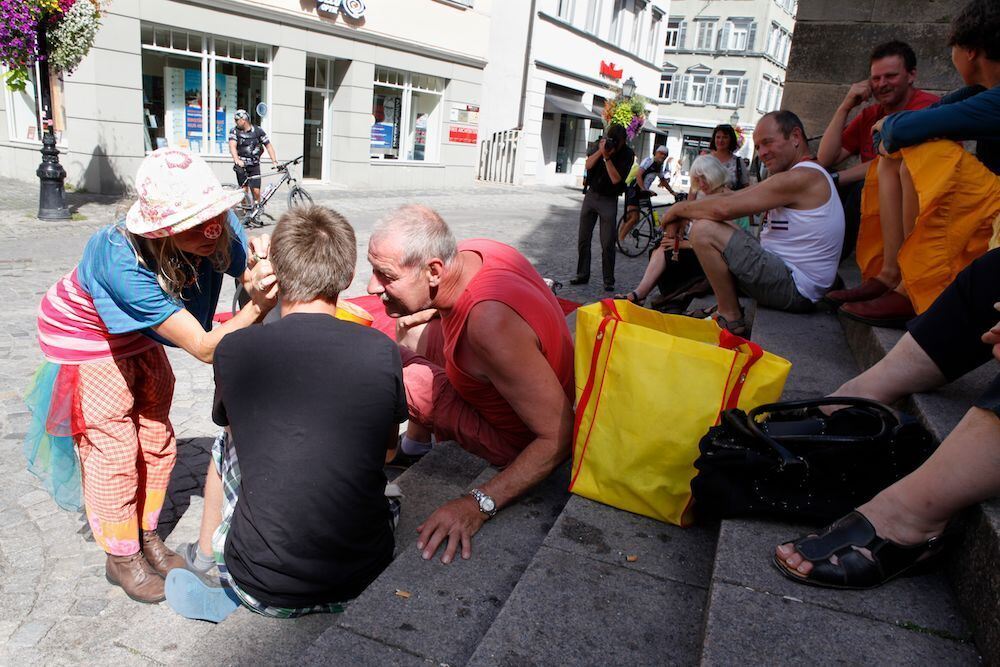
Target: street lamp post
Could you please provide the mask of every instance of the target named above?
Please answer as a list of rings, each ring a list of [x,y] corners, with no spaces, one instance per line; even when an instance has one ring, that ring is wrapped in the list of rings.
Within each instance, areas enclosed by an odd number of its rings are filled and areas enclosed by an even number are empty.
[[[738,112],[739,111],[734,111],[731,115],[729,119],[730,121],[730,125],[735,128],[738,127],[739,122],[740,118]]]
[[[70,212],[65,203],[64,193],[65,169],[59,162],[54,131],[54,117],[52,106],[45,22],[40,20],[38,27],[39,73],[36,87],[40,98],[42,133],[42,161],[36,171],[40,181],[38,218],[45,220],[65,220],[71,217]]]
[[[636,89],[636,84],[633,78],[631,76],[622,84],[622,93],[623,97],[627,98],[631,98],[634,94]]]

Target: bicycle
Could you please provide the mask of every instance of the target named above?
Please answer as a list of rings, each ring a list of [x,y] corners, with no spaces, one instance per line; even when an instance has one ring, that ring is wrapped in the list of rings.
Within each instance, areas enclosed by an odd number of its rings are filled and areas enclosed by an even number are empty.
[[[303,155],[294,159],[276,164],[274,170],[280,173],[280,180],[276,183],[270,183],[261,194],[259,201],[255,202],[251,193],[245,190],[246,194],[244,202],[240,207],[240,220],[245,228],[257,228],[274,223],[274,217],[264,210],[267,203],[283,184],[289,182],[289,191],[287,196],[288,208],[313,204],[313,198],[298,184],[298,180],[289,167],[298,164],[303,160]],[[238,187],[245,187],[245,182]],[[267,174],[268,178],[275,174]],[[266,218],[267,222],[263,222],[262,218]]]
[[[655,247],[662,238],[663,232],[660,226],[657,211],[661,209],[667,209],[673,204],[664,204],[653,206],[651,197],[656,193],[652,193],[649,197],[640,197],[638,204],[638,219],[632,228],[622,237],[621,230],[627,225],[628,211],[628,206],[616,225],[616,241],[619,251],[627,257],[637,257],[648,249],[651,245]],[[687,195],[683,193],[675,194],[675,203],[686,200]]]

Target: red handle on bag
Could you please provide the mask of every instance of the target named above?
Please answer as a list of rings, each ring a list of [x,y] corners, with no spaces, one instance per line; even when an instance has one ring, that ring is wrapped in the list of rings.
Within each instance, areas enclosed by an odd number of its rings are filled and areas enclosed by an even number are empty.
[[[750,356],[744,364],[737,378],[736,383],[721,411],[733,409],[737,406],[742,390],[752,366],[763,357],[764,351],[759,345],[749,340],[731,333],[727,330],[721,328],[720,333],[719,347],[731,350],[738,350],[744,346],[749,350]]]

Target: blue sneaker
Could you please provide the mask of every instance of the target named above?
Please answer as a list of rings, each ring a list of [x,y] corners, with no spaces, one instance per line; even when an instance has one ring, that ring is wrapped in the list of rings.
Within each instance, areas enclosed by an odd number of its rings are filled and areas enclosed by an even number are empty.
[[[166,599],[170,607],[177,613],[187,618],[219,623],[240,606],[237,596],[232,590],[226,587],[217,588],[207,585],[194,573],[182,568],[170,570],[166,578],[165,587]]]

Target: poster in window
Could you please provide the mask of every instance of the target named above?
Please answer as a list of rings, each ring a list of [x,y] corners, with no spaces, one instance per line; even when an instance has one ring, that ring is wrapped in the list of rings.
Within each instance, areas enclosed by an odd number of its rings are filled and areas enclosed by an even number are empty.
[[[164,67],[164,114],[165,118],[164,125],[164,132],[168,146],[187,148],[188,144],[185,129],[185,70],[181,68],[169,67]]]
[[[186,69],[184,75],[185,121],[185,135],[193,152],[200,152],[204,133],[202,110],[203,103],[202,94],[202,79],[200,70]]]

